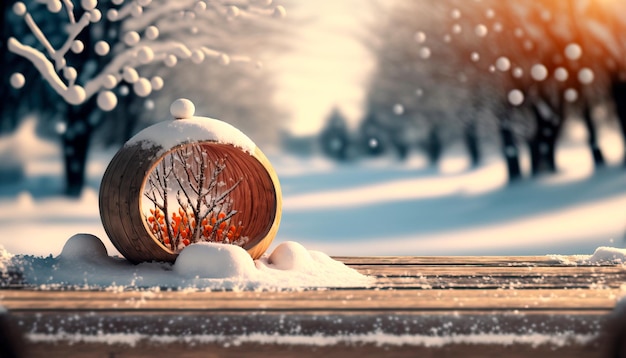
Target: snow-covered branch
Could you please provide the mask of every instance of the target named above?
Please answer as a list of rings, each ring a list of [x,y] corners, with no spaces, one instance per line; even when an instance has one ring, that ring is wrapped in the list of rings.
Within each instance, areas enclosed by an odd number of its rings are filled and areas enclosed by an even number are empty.
[[[98,9],[98,0],[80,0],[80,9],[76,10],[73,0],[35,0],[35,2],[45,5],[50,12],[57,13],[64,9],[67,14],[66,38],[57,50],[37,25],[24,3],[18,1],[12,8],[16,15],[21,16],[46,53],[13,37],[8,40],[8,50],[31,62],[42,76],[65,101],[73,105],[80,105],[96,94],[98,106],[104,110],[112,110],[117,104],[117,96],[112,90],[123,81],[131,84],[135,94],[144,97],[163,86],[163,80],[159,77],[148,79],[140,76],[139,69],[143,66],[161,62],[170,67],[176,66],[180,60],[190,60],[197,65],[209,57],[224,65],[234,62],[251,62],[250,57],[238,55],[232,56],[214,47],[221,45],[215,33],[230,33],[219,25],[237,18],[253,21],[258,16],[284,17],[285,13],[284,7],[271,5],[271,0],[242,0],[237,2],[217,0],[198,1],[194,0],[167,1],[161,0],[114,0],[115,7],[108,9]],[[70,50],[75,53],[82,53],[88,56],[100,56],[100,67],[80,84],[76,82],[92,73],[85,70],[81,73],[68,63],[66,56]],[[118,29],[110,43],[106,39],[112,32],[90,30],[102,21],[107,21]],[[93,49],[86,49],[82,41],[77,39],[82,35],[90,36]]]
[[[231,243],[244,243],[247,238],[242,235],[242,227],[240,221],[236,226],[232,219],[239,212],[233,208],[232,192],[241,184],[241,178],[226,189],[226,183],[221,179],[227,164],[224,159],[212,161],[207,160],[207,152],[201,145],[192,144],[174,151],[163,158],[150,174],[143,194],[147,201],[145,208],[145,220],[153,235],[165,246],[175,251],[181,250],[192,243],[205,241]],[[169,170],[169,177],[164,173]]]

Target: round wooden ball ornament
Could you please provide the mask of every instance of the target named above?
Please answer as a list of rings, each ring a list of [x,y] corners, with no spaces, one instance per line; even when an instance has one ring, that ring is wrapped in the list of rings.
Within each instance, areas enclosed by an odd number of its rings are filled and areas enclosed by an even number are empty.
[[[175,119],[158,123],[143,130],[127,142],[112,159],[103,176],[99,196],[100,215],[105,231],[118,251],[131,262],[161,261],[174,262],[182,249],[191,244],[201,242],[215,242],[242,246],[255,260],[265,252],[277,233],[281,217],[282,194],[277,176],[268,159],[252,141],[239,130],[224,122],[204,117],[194,117],[194,104],[185,98],[173,102],[169,110]]]

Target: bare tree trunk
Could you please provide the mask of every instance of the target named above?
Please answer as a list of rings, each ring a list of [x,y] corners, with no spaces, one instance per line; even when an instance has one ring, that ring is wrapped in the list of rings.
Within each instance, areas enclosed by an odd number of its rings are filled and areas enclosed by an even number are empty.
[[[536,130],[532,139],[528,141],[531,157],[531,164],[532,176],[538,176],[544,174],[552,174],[556,172],[555,150],[557,134],[561,120],[553,118],[545,118],[540,112],[536,105],[532,105],[532,110],[535,118],[536,126]],[[556,114],[551,115],[556,117]]]
[[[605,166],[605,160],[602,152],[598,145],[597,132],[593,120],[591,112],[591,106],[587,103],[585,103],[583,109],[583,116],[584,122],[588,132],[588,142],[591,152],[594,163],[595,170],[601,168]]]
[[[440,160],[442,152],[442,146],[441,139],[439,133],[439,125],[434,125],[430,128],[426,146],[426,151],[430,166],[433,167],[437,166]]]
[[[88,116],[92,113],[95,105],[95,98],[92,98],[84,104],[80,106],[74,106],[68,105],[67,116],[67,128],[65,132],[62,136],[62,143],[65,178],[65,195],[72,197],[79,197],[85,184],[86,162],[92,135],[93,129],[89,122]]]
[[[614,79],[612,85],[612,94],[616,109],[618,120],[620,127],[623,139],[625,150],[624,154],[623,159],[624,166],[626,166],[626,81],[621,81]]]
[[[519,151],[516,144],[514,139],[514,135],[509,125],[503,123],[500,127],[500,133],[502,144],[502,149],[503,155],[506,161],[507,166],[508,180],[509,184],[514,183],[522,179],[522,174],[520,165],[519,160]]]
[[[471,167],[475,168],[479,166],[481,161],[481,156],[476,125],[476,121],[473,119],[464,127],[464,137],[465,143],[470,159]]]

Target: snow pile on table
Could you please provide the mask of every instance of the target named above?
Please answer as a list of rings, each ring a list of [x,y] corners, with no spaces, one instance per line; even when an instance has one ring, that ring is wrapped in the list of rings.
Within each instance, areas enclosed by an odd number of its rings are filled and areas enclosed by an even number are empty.
[[[598,247],[595,251],[593,255],[588,258],[584,263],[595,264],[611,263],[616,264],[626,264],[626,249],[622,249],[610,247]]]
[[[372,278],[365,276],[322,253],[308,250],[296,242],[284,242],[277,246],[272,253],[254,261],[243,248],[238,246],[213,243],[200,243],[191,245],[183,250],[174,264],[155,262],[134,265],[121,258],[108,256],[106,248],[100,239],[91,234],[77,234],[69,239],[58,257],[38,257],[26,255],[12,255],[2,248],[0,252],[0,268],[4,274],[19,272],[26,285],[31,285],[42,289],[64,287],[92,289],[96,288],[113,289],[185,289],[216,290],[260,290],[297,289],[321,287],[357,287],[370,286],[373,282]]]
[[[597,248],[592,255],[575,255],[571,256],[555,255],[550,256],[564,264],[581,265],[591,265],[614,264],[626,264],[626,249],[602,246]]]

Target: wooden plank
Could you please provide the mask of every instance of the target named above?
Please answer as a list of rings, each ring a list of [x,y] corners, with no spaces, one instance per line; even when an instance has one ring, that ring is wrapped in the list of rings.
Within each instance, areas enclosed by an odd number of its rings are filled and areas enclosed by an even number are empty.
[[[290,358],[294,357],[307,358],[377,358],[381,357],[412,358],[416,357],[427,358],[454,357],[474,358],[495,357],[506,357],[513,358],[526,357],[559,358],[563,357],[574,358],[585,358],[608,357],[604,352],[605,348],[594,342],[586,343],[574,342],[568,345],[539,344],[535,346],[526,344],[497,345],[474,343],[455,343],[441,345],[377,344],[356,344],[349,341],[339,341],[335,344],[323,344],[323,340],[319,338],[320,344],[295,343],[290,345],[267,342],[261,343],[249,342],[197,342],[192,345],[182,342],[166,344],[157,342],[143,341],[132,346],[120,344],[85,342],[61,345],[55,343],[41,342],[29,346],[27,357],[37,358],[62,357],[70,358],[81,357],[96,357],[135,358],[150,358],[158,356],[183,358],[210,357],[236,358],[250,356],[261,358]]]
[[[609,277],[582,277],[560,276],[518,277],[489,277],[485,278],[481,277],[455,276],[426,276],[422,277],[381,277],[376,279],[376,284],[371,288],[390,289],[454,289],[461,290],[484,289],[581,289],[616,288],[623,286],[624,280],[621,276]]]
[[[553,256],[546,255],[544,256],[358,256],[333,256],[334,259],[341,261],[348,265],[385,265],[389,264],[414,265],[436,265],[440,266],[449,265],[456,265],[495,266],[521,266],[525,265],[534,266],[557,266],[566,265],[561,261],[554,258]],[[576,256],[561,256],[572,262],[576,261]]]
[[[185,292],[139,293],[36,291],[4,291],[0,303],[11,311],[49,311],[60,310],[93,311],[103,310],[116,311],[130,310],[143,311],[380,311],[477,310],[481,311],[510,310],[526,311],[531,310],[555,311],[566,310],[600,310],[609,311],[614,307],[620,290],[469,290],[461,293],[451,290],[331,290],[325,291],[282,292],[207,292],[189,293]]]
[[[401,264],[387,265],[354,265],[349,266],[366,275],[387,276],[422,276],[426,275],[435,276],[457,276],[461,275],[472,276],[515,276],[519,277],[556,275],[569,276],[578,276],[582,275],[599,277],[609,274],[616,274],[623,275],[626,279],[626,269],[620,266],[594,266],[588,267],[570,266],[552,267],[516,266],[506,267],[498,266],[490,267],[480,266],[476,267],[472,266],[443,266],[425,265],[421,266]]]

